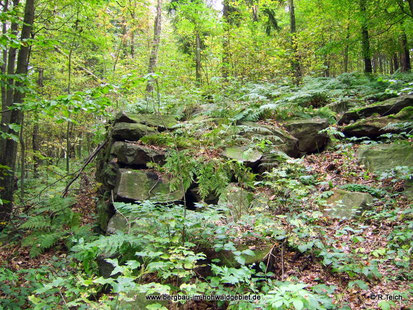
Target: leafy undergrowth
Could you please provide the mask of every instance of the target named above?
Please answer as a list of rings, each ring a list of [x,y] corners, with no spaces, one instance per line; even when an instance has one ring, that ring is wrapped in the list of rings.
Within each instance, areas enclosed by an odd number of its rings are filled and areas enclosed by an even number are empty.
[[[67,308],[72,309],[136,309],[137,305],[129,301],[141,296],[138,306],[149,304],[142,296],[155,294],[184,295],[256,295],[262,298],[258,301],[197,301],[152,303],[148,309],[247,309],[370,309],[407,308],[410,302],[409,287],[412,277],[410,266],[412,231],[412,210],[406,198],[400,194],[400,183],[383,180],[365,171],[354,158],[354,150],[358,146],[348,146],[342,150],[307,156],[302,160],[288,160],[255,185],[259,197],[269,197],[265,204],[254,201],[248,209],[235,212],[228,207],[199,205],[196,210],[184,210],[182,206],[157,206],[149,201],[138,205],[117,202],[116,209],[128,220],[124,230],[112,235],[89,238],[80,236],[70,239],[73,244],[67,245],[67,238],[62,238],[48,250],[31,259],[29,248],[11,244],[2,246],[1,286],[2,296],[0,304],[4,309],[32,308],[37,309]],[[327,217],[322,207],[331,189],[351,183],[356,190],[369,192],[376,196],[373,211],[367,211],[353,219],[334,219]],[[81,227],[88,227],[94,221],[90,211],[94,209],[93,192],[84,189],[77,197],[77,203],[70,209],[83,218]],[[110,279],[99,276],[98,260],[104,260],[109,266]],[[402,300],[377,300],[380,294]]]

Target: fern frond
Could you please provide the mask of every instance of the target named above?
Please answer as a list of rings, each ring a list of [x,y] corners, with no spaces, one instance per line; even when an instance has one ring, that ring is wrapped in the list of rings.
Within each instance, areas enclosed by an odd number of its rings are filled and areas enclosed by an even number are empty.
[[[37,246],[33,246],[30,250],[30,254],[29,252],[31,258],[34,258],[41,254],[44,250],[44,249]]]
[[[32,234],[22,239],[21,243],[23,247],[30,246],[31,246],[36,243],[38,238],[38,234]]]
[[[25,229],[44,229],[50,226],[51,224],[51,222],[50,217],[43,216],[39,215],[39,216],[32,217],[27,220],[26,222],[21,225],[20,224],[20,228]]]
[[[43,234],[38,238],[39,242],[41,248],[46,249],[50,248],[51,247],[57,243],[66,233],[67,232],[51,232],[53,233]]]
[[[263,105],[260,108],[261,111],[273,111],[277,110],[278,107],[279,109],[280,104],[278,103],[271,103]]]

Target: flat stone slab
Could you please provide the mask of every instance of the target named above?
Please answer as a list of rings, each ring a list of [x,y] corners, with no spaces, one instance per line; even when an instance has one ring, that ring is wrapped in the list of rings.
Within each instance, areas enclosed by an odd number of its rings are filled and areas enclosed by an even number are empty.
[[[177,201],[182,200],[184,194],[180,189],[173,192],[170,191],[169,181],[165,176],[160,176],[153,171],[147,170],[119,169],[117,180],[117,185],[115,189],[115,193],[118,201],[119,199],[123,200],[136,201],[153,200],[162,203]]]
[[[334,195],[330,197],[327,202],[330,206],[324,210],[327,216],[334,218],[348,219],[361,214],[363,210],[368,210],[370,205],[373,201],[373,196],[367,193],[355,192],[346,191],[341,189],[334,190]]]
[[[133,143],[116,141],[112,146],[111,151],[111,155],[116,156],[118,160],[118,163],[130,166],[145,166],[149,162],[154,162],[159,164],[163,164],[165,160],[165,152],[146,146]]]
[[[384,144],[369,146],[369,145],[360,147],[358,151],[357,155],[359,159],[366,167],[370,171],[378,174],[390,169],[392,169],[397,166],[408,166],[413,168],[413,144],[394,144]]]
[[[413,106],[413,95],[408,95],[410,96],[405,96],[393,98],[374,104],[361,108],[351,110],[345,113],[342,117],[338,122],[339,125],[346,124],[351,122],[362,118],[366,118],[373,115],[373,114],[377,114],[381,116],[385,116],[397,113],[406,107]]]
[[[111,133],[113,138],[113,139],[122,141],[125,140],[133,141],[137,141],[144,136],[149,134],[153,134],[157,132],[155,128],[147,126],[143,124],[135,123],[130,123],[122,122],[120,123],[116,123],[113,128]]]
[[[138,123],[153,127],[164,129],[173,127],[177,122],[174,116],[170,115],[145,114],[140,114],[121,112],[115,117],[115,123]]]
[[[231,148],[226,148],[223,153],[227,158],[236,160],[245,163],[255,164],[256,163],[262,158],[263,154],[259,151],[251,148],[245,147],[229,147]]]
[[[274,148],[287,154],[294,157],[299,155],[298,144],[298,140],[288,132],[276,126],[267,125],[254,123],[255,122],[245,122],[240,125],[241,129],[240,135],[250,141],[269,140]]]

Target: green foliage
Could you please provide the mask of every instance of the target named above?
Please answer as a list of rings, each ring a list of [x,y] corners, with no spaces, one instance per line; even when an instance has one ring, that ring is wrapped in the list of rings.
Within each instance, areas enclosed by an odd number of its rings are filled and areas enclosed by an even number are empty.
[[[189,151],[186,150],[182,151],[170,151],[167,156],[165,165],[159,170],[174,176],[170,185],[172,191],[182,187],[186,191],[195,181],[198,186],[198,191],[203,200],[210,194],[221,194],[233,177],[240,183],[247,187],[252,186],[255,177],[250,168],[246,167],[243,163],[233,160],[226,161],[215,158],[207,158],[202,156],[196,157]]]
[[[322,309],[333,309],[334,307],[331,301],[328,297],[315,294],[305,289],[308,286],[304,284],[298,284],[286,282],[279,282],[275,289],[271,290],[265,295],[263,300],[264,309],[294,309],[298,310],[307,309],[311,310]]]
[[[26,305],[28,296],[30,296],[35,289],[42,287],[41,281],[45,279],[45,277],[49,272],[46,267],[44,267],[37,269],[23,269],[16,271],[1,267],[0,270],[0,289],[5,296],[0,299],[0,308],[3,309],[17,310],[22,309]],[[24,277],[25,281],[25,285],[20,285],[19,280],[20,277]]]
[[[297,304],[301,301],[306,308],[316,304],[329,310],[330,301],[323,295],[306,290],[306,285],[277,282],[271,280],[270,273],[264,273],[266,266],[262,262],[259,270],[246,265],[246,259],[255,255],[250,249],[240,250],[235,240],[239,238],[239,229],[244,225],[254,231],[245,231],[245,236],[253,234],[261,238],[274,233],[277,224],[268,220],[260,214],[244,216],[237,223],[225,221],[224,208],[201,207],[198,211],[187,210],[185,218],[182,206],[157,206],[148,201],[139,205],[122,203],[116,203],[116,209],[127,220],[128,234],[120,232],[107,236],[102,236],[97,240],[87,243],[81,241],[72,249],[76,258],[84,262],[97,256],[114,257],[105,260],[113,265],[112,278],[94,278],[93,283],[109,284],[118,295],[119,300],[127,301],[129,295],[138,292],[148,295],[156,294],[219,295],[254,294],[264,294],[270,297],[260,301],[259,305],[266,309],[272,309],[273,303],[282,300],[286,310],[290,304]],[[227,266],[217,258],[207,261],[202,249],[216,252],[231,252],[237,262],[237,266]],[[198,277],[197,269],[201,267],[211,268],[211,274],[205,279]],[[249,302],[238,301],[234,300],[229,303],[231,310],[239,306],[252,307]],[[144,283],[146,275],[156,276],[157,282]],[[188,240],[182,244],[181,233],[184,228]],[[281,292],[289,292],[281,299]]]
[[[379,189],[362,184],[346,184],[339,187],[345,190],[357,192],[363,192],[368,193],[375,197],[380,198],[381,198],[387,195],[388,194],[385,190],[381,189]]]
[[[393,168],[385,171],[380,174],[380,180],[391,179],[392,179],[392,182],[396,182],[399,180],[408,180],[412,178],[412,170],[410,167],[406,166],[397,166]]]
[[[30,255],[33,257],[37,256],[57,243],[64,241],[66,246],[70,247],[72,243],[72,239],[82,235],[85,239],[91,236],[90,228],[87,226],[80,226],[80,215],[70,209],[74,202],[74,198],[63,198],[55,197],[44,202],[43,206],[36,208],[30,213],[26,222],[20,225],[20,228],[26,230],[26,236],[22,241],[22,246],[31,246]]]
[[[272,189],[273,193],[276,198],[276,206],[283,206],[288,205],[290,209],[300,205],[301,201],[305,200],[309,194],[315,183],[315,177],[309,174],[309,172],[301,163],[300,159],[286,159],[283,157],[279,157],[280,163],[277,167],[273,168],[271,172],[265,172],[265,179],[262,181],[256,182],[256,185],[262,185],[267,186]]]

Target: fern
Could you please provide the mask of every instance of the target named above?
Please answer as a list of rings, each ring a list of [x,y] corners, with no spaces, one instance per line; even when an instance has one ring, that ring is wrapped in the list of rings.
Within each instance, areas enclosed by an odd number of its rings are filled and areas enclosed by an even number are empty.
[[[40,248],[45,249],[47,249],[51,247],[57,243],[66,233],[66,232],[62,231],[64,232],[52,232],[48,234],[42,234],[39,239]]]
[[[32,217],[27,220],[26,222],[21,225],[20,224],[20,228],[25,229],[46,229],[46,228],[51,226],[51,222],[50,217],[42,216],[44,215],[40,215],[38,216]]]
[[[72,251],[78,254],[74,256],[83,261],[84,256],[88,253],[93,253],[93,256],[103,255],[109,257],[115,254],[122,252],[122,248],[138,248],[140,241],[137,237],[132,234],[125,234],[119,231],[117,233],[106,236],[100,236],[97,240],[90,242],[86,244],[80,244],[73,246]]]
[[[44,202],[43,206],[35,209],[29,215],[29,219],[19,227],[28,230],[27,235],[22,241],[22,246],[26,246],[31,247],[30,251],[30,255],[34,257],[40,254],[44,251],[52,247],[60,241],[65,241],[67,246],[71,245],[70,237],[76,238],[81,236],[84,237],[89,237],[92,235],[85,232],[90,230],[90,228],[86,226],[80,229],[80,214],[74,212],[71,208],[75,200],[72,198],[65,198],[55,197]]]

